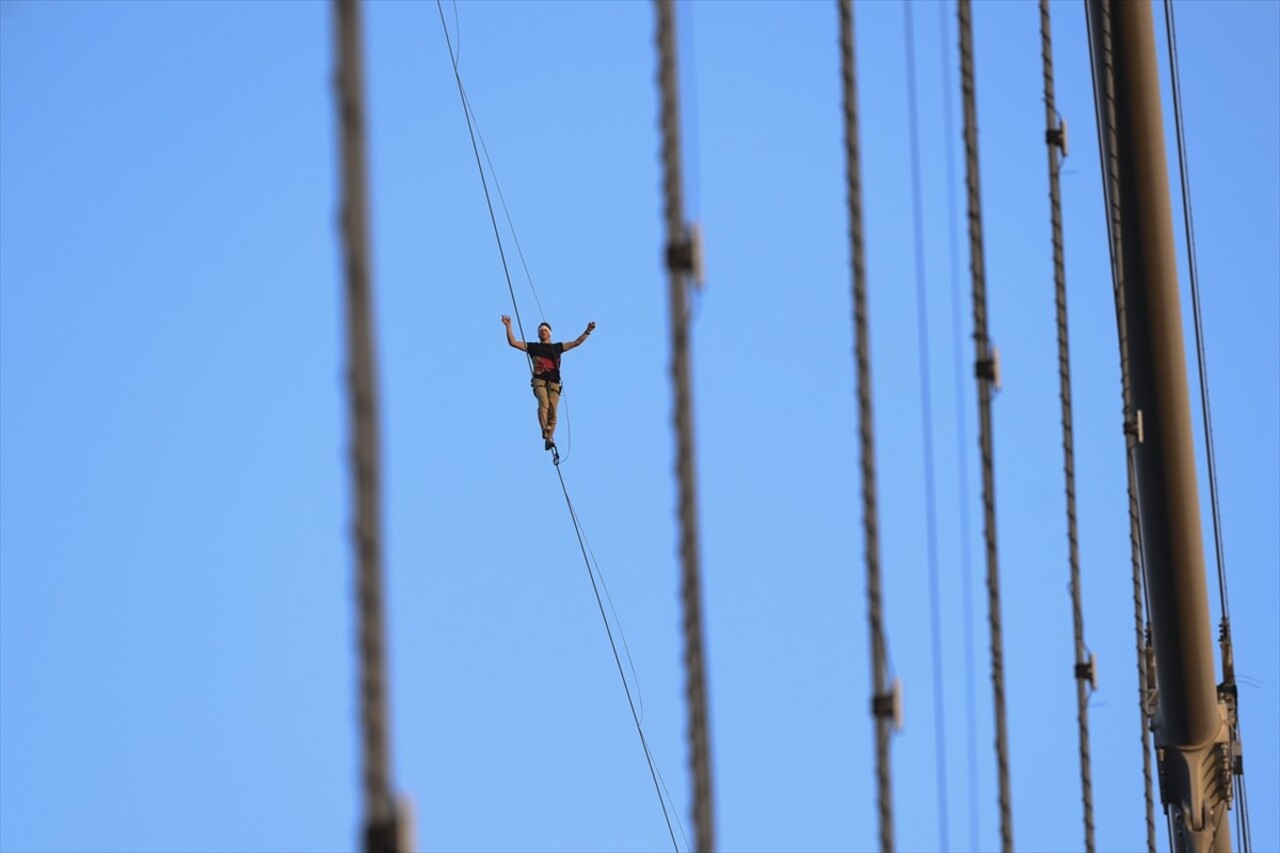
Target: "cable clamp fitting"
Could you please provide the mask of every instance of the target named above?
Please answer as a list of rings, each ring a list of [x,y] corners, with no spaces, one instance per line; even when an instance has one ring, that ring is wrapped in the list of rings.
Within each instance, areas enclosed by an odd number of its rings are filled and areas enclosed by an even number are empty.
[[[988,356],[984,358],[979,358],[975,363],[975,374],[978,379],[992,383],[994,390],[998,391],[1002,389],[1000,355],[998,347],[992,347]]]
[[[685,227],[679,240],[669,243],[666,252],[666,259],[669,270],[690,275],[699,289],[705,284],[705,275],[701,224],[695,223]]]
[[[1096,654],[1091,653],[1087,662],[1075,664],[1074,670],[1076,679],[1087,681],[1094,692],[1098,690],[1097,681],[1097,675]]]
[[[1067,140],[1067,123],[1065,119],[1059,119],[1059,123],[1056,127],[1046,130],[1045,136],[1045,140],[1048,145],[1058,148],[1064,160],[1068,155]]]
[[[1124,429],[1125,434],[1134,436],[1138,444],[1144,443],[1144,428],[1143,413],[1141,409],[1138,409],[1134,418],[1125,420]]]
[[[891,720],[895,731],[901,732],[903,725],[903,710],[901,680],[895,677],[889,692],[873,696],[872,703],[872,713],[877,720],[886,719]]]

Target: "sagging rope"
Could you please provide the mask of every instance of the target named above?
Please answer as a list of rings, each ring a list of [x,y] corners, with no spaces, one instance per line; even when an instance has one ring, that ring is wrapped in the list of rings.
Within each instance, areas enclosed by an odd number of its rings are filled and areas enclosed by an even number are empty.
[[[847,194],[850,213],[849,228],[851,253],[853,314],[857,391],[866,584],[872,677],[872,708],[876,737],[876,772],[880,846],[882,853],[890,853],[894,848],[893,808],[890,739],[893,722],[883,610],[872,397],[861,172],[853,9],[851,0],[839,0],[840,32]]]
[[[1065,126],[1056,112],[1050,12],[1048,0],[1040,0],[1040,24],[1041,32],[1049,180],[1059,368],[1065,489],[1074,644],[1078,726],[1085,846],[1087,853],[1093,853],[1095,846],[1088,706],[1090,692],[1088,688],[1095,676],[1085,645],[1077,525],[1074,461],[1074,444],[1061,198],[1059,178],[1060,164],[1066,150]]]
[[[639,710],[621,662],[620,656],[599,589],[603,584],[603,574],[597,584],[598,565],[594,570],[583,530],[574,508],[560,468],[560,458],[558,453],[554,456],[556,472],[562,489],[599,609],[628,702],[629,707],[640,739],[674,850],[680,853],[680,849],[667,805],[670,795],[664,795],[665,787],[643,731]],[[492,201],[480,156],[480,145],[477,141],[477,132],[472,119],[472,114],[445,19],[441,2],[437,0],[437,6],[468,128],[490,216],[517,322],[523,339],[524,335],[519,309]],[[619,632],[625,648],[626,642],[619,622]],[[635,672],[633,661],[631,667],[634,679]],[[506,212],[505,199],[501,201]],[[490,159],[490,172],[494,171]],[[533,368],[530,358],[530,369],[532,374]],[[626,654],[630,662],[629,648]],[[520,256],[523,264],[524,259],[521,251]],[[617,622],[616,610],[613,616]],[[484,155],[488,159],[487,148]],[[511,224],[508,212],[508,224]],[[683,838],[683,826],[680,831]],[[679,826],[678,815],[676,821]]]

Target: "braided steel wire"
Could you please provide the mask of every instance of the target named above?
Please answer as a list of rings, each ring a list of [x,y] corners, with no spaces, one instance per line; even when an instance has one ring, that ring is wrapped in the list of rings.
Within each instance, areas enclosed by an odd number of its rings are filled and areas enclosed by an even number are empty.
[[[1091,853],[1096,849],[1093,806],[1087,687],[1089,660],[1085,646],[1077,526],[1073,424],[1061,196],[1059,183],[1060,153],[1066,143],[1055,105],[1051,21],[1048,0],[1040,0],[1040,14],[1048,157],[1060,387],[1062,418],[1064,469],[1072,607],[1083,814],[1086,850]]]
[[[995,488],[991,407],[993,356],[988,338],[976,117],[976,100],[972,37],[972,13],[970,0],[957,0],[960,43],[969,226],[973,299],[974,332],[979,393],[980,439],[983,475],[984,529],[986,545],[988,600],[1000,810],[1002,849],[1007,853],[1013,849],[1011,801],[1003,658],[1003,649],[995,510]]]
[[[378,400],[373,335],[363,91],[359,5],[353,0],[335,0],[333,7],[337,72],[334,80],[340,130],[342,193],[340,224],[343,237],[348,360],[347,375],[352,436],[350,448],[351,469],[356,505],[352,528],[357,560],[357,608],[363,805],[364,815],[364,849],[371,853],[395,850],[398,846],[395,806],[392,793],[382,594],[380,485],[379,480]]]
[[[1123,255],[1118,194],[1119,164],[1110,0],[1085,0],[1094,86],[1107,225],[1110,247],[1120,358],[1130,528],[1131,562],[1143,770],[1147,848],[1150,853],[1156,850],[1155,814],[1150,740],[1151,690],[1155,674],[1149,671],[1146,647],[1147,642],[1137,475],[1135,461],[1137,438],[1137,415],[1133,410],[1131,395],[1129,349],[1125,318],[1126,312]],[[1094,40],[1095,25],[1098,31],[1098,44]]]
[[[693,816],[697,851],[707,853],[715,848],[707,693],[701,617],[699,549],[686,283],[690,271],[677,257],[680,248],[688,249],[688,238],[683,217],[674,10],[672,0],[655,0],[661,100],[660,128],[661,132],[672,342],[672,375],[675,395],[674,420],[677,437],[677,475],[679,486],[680,549],[682,564],[681,589],[691,763],[693,782]]]
[[[890,738],[891,720],[876,700],[886,696],[888,673],[881,586],[879,532],[870,359],[869,331],[866,285],[862,187],[856,75],[854,18],[851,0],[838,0],[839,11],[847,193],[849,208],[849,231],[851,250],[853,312],[862,492],[866,584],[873,688],[872,705],[876,736],[876,769],[880,848],[885,853],[894,850],[894,838]]]

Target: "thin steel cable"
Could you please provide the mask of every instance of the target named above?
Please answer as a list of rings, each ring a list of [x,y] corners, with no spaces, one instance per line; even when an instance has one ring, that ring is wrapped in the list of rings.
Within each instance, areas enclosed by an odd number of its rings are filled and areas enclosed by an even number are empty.
[[[982,458],[988,598],[998,774],[1002,848],[1007,853],[1013,850],[1012,810],[1007,731],[995,507],[995,487],[991,409],[993,358],[988,337],[976,118],[976,101],[972,36],[971,7],[969,0],[957,0],[964,116],[964,126],[975,341],[978,378],[981,454]]]
[[[1131,563],[1136,645],[1147,845],[1149,853],[1156,853],[1155,814],[1151,759],[1149,692],[1155,674],[1148,671],[1146,649],[1147,637],[1145,611],[1146,607],[1142,562],[1141,531],[1135,458],[1137,439],[1137,418],[1132,405],[1129,375],[1129,357],[1125,318],[1123,247],[1119,222],[1117,128],[1109,0],[1085,0],[1093,81],[1107,228],[1109,239],[1120,358],[1123,414],[1125,427],[1126,470],[1130,525]],[[1093,23],[1096,14],[1101,44],[1095,44]]]
[[[655,0],[659,61],[658,82],[661,95],[660,119],[672,346],[671,370],[674,388],[674,417],[677,440],[677,468],[681,538],[683,624],[693,795],[693,815],[698,853],[707,853],[714,849],[714,829],[707,694],[701,616],[699,550],[693,432],[693,422],[686,281],[689,273],[676,263],[672,251],[688,242],[682,204],[679,123],[674,12],[671,0]]]
[[[956,138],[952,108],[953,93],[950,62],[942,61],[941,65],[944,112],[948,213],[949,218],[948,241],[950,268],[952,324],[952,351],[956,452],[958,463],[957,497],[960,519],[960,551],[963,618],[963,645],[965,657],[966,733],[970,850],[980,850],[978,793],[980,785],[977,760],[977,714],[974,631],[972,618],[974,611],[969,507],[970,495],[968,458],[969,439],[964,407],[963,311],[960,284],[960,263],[956,235],[959,231],[956,197],[956,174],[954,148],[950,141]],[[940,55],[946,57],[950,49],[950,21],[945,3],[938,3]]]
[[[1186,148],[1179,69],[1173,8],[1170,0],[1165,0],[1166,29],[1171,76],[1184,222],[1188,259],[1188,268],[1193,309],[1195,337],[1208,475],[1209,481],[1220,600],[1224,628],[1229,638],[1229,607],[1227,578],[1217,482],[1207,366],[1190,189],[1189,169]]]
[[[589,576],[619,674],[622,681],[635,726],[642,745],[666,824],[676,853],[681,852],[671,822],[655,762],[643,730],[635,702],[621,660],[605,609],[585,541],[585,537],[558,464],[555,467],[566,502]]]
[[[352,528],[357,560],[357,623],[359,666],[364,849],[370,853],[394,850],[397,846],[396,813],[391,784],[391,762],[382,594],[381,532],[377,378],[371,285],[360,19],[360,5],[348,0],[337,0],[332,4],[337,71],[334,80],[339,125],[342,176],[341,229],[343,239],[348,360],[347,379],[350,408],[350,464],[356,505]]]
[[[1088,707],[1089,693],[1086,685],[1089,662],[1085,643],[1077,526],[1073,422],[1061,196],[1059,183],[1060,147],[1066,141],[1054,136],[1065,132],[1056,111],[1050,10],[1048,0],[1040,0],[1040,13],[1049,181],[1059,367],[1064,471],[1075,662],[1075,675],[1085,849],[1090,853],[1096,849],[1093,807]]]
[[[939,851],[949,851],[949,816],[947,760],[945,722],[945,694],[942,667],[941,598],[938,562],[932,397],[927,295],[925,275],[923,204],[919,144],[918,107],[912,3],[904,3],[904,29],[911,167],[918,352],[924,472],[927,558],[929,589],[933,694],[935,777],[938,820]]]
[[[871,653],[873,719],[876,733],[876,769],[880,848],[885,853],[894,850],[892,779],[890,740],[892,722],[877,703],[886,695],[888,687],[887,658],[883,611],[874,433],[873,400],[871,380],[869,328],[866,288],[864,228],[856,72],[854,15],[851,0],[839,0],[841,62],[846,160],[846,176],[851,254],[853,313],[859,432],[867,606]]]
[[[1210,400],[1207,354],[1203,325],[1189,171],[1189,159],[1186,146],[1174,9],[1170,0],[1165,0],[1164,8],[1177,142],[1182,202],[1195,333],[1198,373],[1210,494],[1221,615],[1220,636],[1224,660],[1223,671],[1224,687],[1233,697],[1234,722],[1229,733],[1233,750],[1242,740],[1239,717],[1240,713],[1234,672],[1232,646],[1224,534],[1222,529]],[[1248,820],[1244,773],[1233,773],[1237,804],[1236,822],[1237,846],[1243,853],[1251,850],[1251,835]]]

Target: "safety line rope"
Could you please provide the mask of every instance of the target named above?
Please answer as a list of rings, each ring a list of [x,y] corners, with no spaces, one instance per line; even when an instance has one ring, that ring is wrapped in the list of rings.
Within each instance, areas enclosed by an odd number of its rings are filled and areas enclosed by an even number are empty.
[[[957,0],[958,13],[964,119],[974,326],[979,395],[980,439],[983,475],[984,529],[986,544],[988,601],[1001,826],[1002,849],[1007,853],[1013,850],[1012,812],[1007,733],[995,507],[995,487],[991,409],[994,363],[987,332],[986,302],[977,135],[977,122],[970,0]]]
[[[839,0],[840,34],[847,194],[850,213],[849,228],[851,251],[853,312],[862,495],[866,589],[871,653],[873,718],[876,736],[876,769],[880,848],[883,853],[894,850],[893,804],[890,741],[892,721],[884,706],[888,685],[886,642],[883,613],[874,435],[873,398],[871,387],[870,350],[866,279],[862,187],[856,75],[854,14],[851,0]]]
[[[582,528],[573,505],[558,463],[555,468],[566,502],[589,576],[619,674],[622,681],[635,726],[642,745],[671,839],[674,849],[680,853],[680,848],[677,842],[659,779],[659,773],[643,730],[638,710],[625,674],[596,580],[596,573],[593,572]]]
[[[470,108],[464,90],[453,46],[448,31],[441,2],[437,0],[437,6],[449,53],[451,63],[464,112],[478,170],[480,174],[485,198],[500,256],[504,274],[511,298],[522,341],[525,336],[508,264],[490,194],[482,165]],[[528,357],[531,374],[533,373],[532,356]]]
[[[932,660],[935,778],[938,813],[938,849],[944,853],[949,850],[949,814],[944,682],[942,669],[941,600],[938,559],[931,374],[924,244],[923,201],[919,144],[918,103],[912,3],[904,3],[904,28],[910,146],[918,357],[924,470],[927,562],[929,589],[931,656]]]
[[[660,782],[661,775],[657,768],[642,728],[640,712],[625,673],[600,592],[600,585],[605,587],[605,596],[609,598],[610,609],[614,615],[634,679],[637,683],[637,698],[639,694],[638,679],[626,639],[603,577],[597,566],[593,571],[592,565],[593,555],[589,556],[590,550],[570,498],[560,468],[560,457],[556,455],[555,466],[589,575],[597,602],[628,702],[642,745],[674,849],[680,852],[664,797],[665,783]],[[477,142],[478,130],[462,80],[445,19],[441,2],[437,0],[437,6],[465,116],[491,220],[516,318],[523,339],[524,335],[517,302],[484,170],[480,158],[480,150],[483,145],[483,137]],[[510,228],[523,265],[524,257],[519,245],[511,219],[486,147],[484,152]],[[526,264],[525,271],[532,290],[533,284]],[[597,585],[597,573],[601,579]],[[536,289],[533,294],[537,302]],[[538,303],[540,314],[542,306]]]
[[[1097,123],[1108,236],[1110,247],[1120,360],[1130,527],[1130,546],[1136,644],[1147,845],[1149,853],[1155,853],[1156,841],[1150,734],[1151,696],[1155,675],[1148,661],[1149,634],[1146,628],[1147,623],[1136,468],[1137,421],[1132,404],[1129,370],[1129,350],[1126,332],[1123,245],[1119,220],[1117,129],[1110,8],[1109,0],[1085,1]],[[1095,16],[1101,44],[1094,43]]]
[[[1085,644],[1077,525],[1073,422],[1062,212],[1059,172],[1065,145],[1065,127],[1056,111],[1050,10],[1048,0],[1039,0],[1045,107],[1045,122],[1049,180],[1062,428],[1062,438],[1075,663],[1074,675],[1077,697],[1077,711],[1085,848],[1090,853],[1096,849],[1093,807],[1088,705],[1091,679],[1090,663]]]
[[[482,150],[488,168],[488,176],[492,179],[519,259],[531,292],[538,308],[540,319],[545,322],[546,318],[502,189],[479,124],[462,81],[457,57],[461,53],[456,54],[451,43],[448,29],[445,25],[440,0],[436,0],[446,41],[450,48],[451,62],[470,131],[474,128],[472,135],[473,148],[479,166],[479,155]],[[560,407],[564,410],[567,439],[563,461],[568,461],[572,450],[572,422],[566,394],[562,386]],[[489,209],[514,308],[516,301],[501,239],[498,235],[498,227],[491,203]],[[485,189],[486,201],[490,201],[484,168],[480,168],[480,176]],[[522,341],[525,335],[517,306],[515,313]],[[533,371],[532,360],[528,359],[531,375]],[[455,0],[454,7],[456,19],[457,12]],[[459,27],[456,20],[455,31]],[[479,147],[474,147],[478,139]]]

